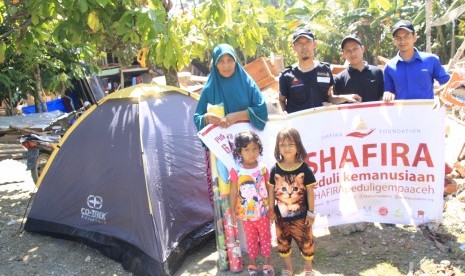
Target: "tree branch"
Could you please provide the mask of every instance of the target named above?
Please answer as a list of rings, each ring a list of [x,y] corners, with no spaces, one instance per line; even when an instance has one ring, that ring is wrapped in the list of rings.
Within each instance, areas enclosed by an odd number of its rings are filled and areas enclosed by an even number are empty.
[[[29,27],[32,23],[30,19],[27,19],[23,24],[17,27],[14,27],[5,32],[4,34],[0,35],[0,41],[3,41],[14,32],[19,29],[20,30],[24,29]]]

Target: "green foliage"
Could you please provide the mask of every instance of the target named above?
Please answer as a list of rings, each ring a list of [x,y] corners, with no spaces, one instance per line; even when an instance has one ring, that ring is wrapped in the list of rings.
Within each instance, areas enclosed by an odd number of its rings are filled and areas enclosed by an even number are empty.
[[[100,22],[98,16],[95,12],[90,12],[88,16],[88,20],[87,23],[88,25],[94,33],[100,28]]]
[[[340,56],[339,43],[344,36],[351,33],[356,33],[363,41],[367,50],[365,57],[369,62],[376,63],[376,57],[381,56],[390,58],[397,52],[391,41],[391,28],[399,19],[407,19],[413,21],[420,38],[415,45],[421,50],[426,49],[425,30],[425,12],[424,1],[411,1],[407,0],[389,1],[368,0],[364,1],[338,1],[313,1],[313,5],[307,8],[312,10],[308,26],[316,32],[319,45],[317,52],[318,59],[338,63],[344,62]],[[452,40],[451,32],[445,28],[432,28],[432,40],[438,40],[439,45],[448,45],[448,41]],[[446,12],[452,6],[456,6],[457,1],[433,1],[433,20]],[[441,46],[442,51],[440,55],[442,60],[449,60],[451,50]],[[303,16],[302,21],[306,20]]]
[[[6,43],[2,41],[1,43],[0,41],[0,63],[3,63],[5,59]]]
[[[80,51],[81,39],[87,32],[91,34],[91,29],[82,28],[87,25],[85,21],[78,21],[77,19],[87,20],[87,16],[77,16],[66,10],[75,1],[67,1],[62,5],[61,1],[46,0],[42,1],[22,1],[17,5],[6,5],[0,6],[0,11],[5,20],[0,29],[6,30],[1,37],[0,45],[5,45],[5,49],[0,49],[4,57],[4,62],[0,64],[0,70],[2,74],[2,79],[0,85],[0,100],[8,97],[8,92],[13,92],[23,96],[27,93],[36,93],[33,77],[33,70],[39,65],[42,77],[42,82],[39,87],[43,87],[48,90],[60,92],[71,83],[69,79],[84,76],[83,65],[82,61],[91,56],[82,56],[91,53],[90,51]]]
[[[43,76],[43,86],[47,89],[60,91],[69,84],[70,80],[96,71],[98,62],[111,52],[126,66],[132,64],[139,50],[146,49],[146,63],[150,66],[162,67],[166,70],[179,70],[195,59],[209,63],[212,49],[219,43],[229,43],[235,48],[242,63],[273,53],[283,55],[286,65],[296,62],[290,46],[292,33],[298,27],[309,27],[316,35],[318,44],[317,59],[335,63],[342,63],[340,52],[340,41],[347,34],[356,33],[361,37],[367,49],[365,56],[369,62],[376,62],[376,56],[392,57],[396,51],[391,40],[391,28],[396,21],[403,18],[413,21],[420,36],[416,47],[424,50],[425,8],[424,1],[399,0],[393,1],[381,0],[336,0],[332,1],[314,0],[276,0],[272,1],[258,0],[205,0],[188,10],[167,12],[160,0],[141,1],[137,0],[29,0],[13,5],[11,1],[0,1],[0,98],[10,89],[24,93],[33,91],[32,69],[39,65]],[[452,23],[432,28],[433,45],[443,61],[450,59],[450,47],[454,39],[462,40],[465,30],[463,17],[457,17],[454,31],[460,36],[452,37]],[[433,21],[463,5],[463,0],[433,0]]]

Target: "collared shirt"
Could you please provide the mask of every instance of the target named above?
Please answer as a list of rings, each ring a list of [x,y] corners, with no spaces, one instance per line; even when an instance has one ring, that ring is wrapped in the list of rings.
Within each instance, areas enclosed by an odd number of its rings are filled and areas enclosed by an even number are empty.
[[[450,79],[450,75],[447,73],[436,55],[418,51],[415,47],[415,55],[409,60],[404,62],[399,53],[387,63],[384,72],[384,90],[395,94],[397,99],[434,99],[434,80],[437,80],[440,84],[444,84]]]
[[[365,67],[360,71],[350,66],[338,74],[335,78],[334,95],[351,94],[357,94],[362,97],[362,102],[377,101],[381,100],[384,90],[384,84],[383,73],[381,69],[377,67],[364,62]]]
[[[328,92],[334,81],[329,63],[323,62],[318,62],[312,70],[307,72],[302,72],[296,67],[286,67],[280,74],[279,81],[280,96],[281,95],[286,97],[286,109],[287,113],[290,113],[311,108],[323,106],[323,102],[328,102]]]

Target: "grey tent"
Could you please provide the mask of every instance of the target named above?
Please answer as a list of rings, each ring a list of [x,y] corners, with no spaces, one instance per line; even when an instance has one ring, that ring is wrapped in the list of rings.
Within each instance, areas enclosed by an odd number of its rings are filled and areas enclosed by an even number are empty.
[[[25,225],[25,230],[84,242],[96,248],[106,255],[122,263],[124,268],[139,275],[172,275],[182,262],[186,253],[213,235],[213,213],[208,196],[205,171],[205,154],[192,121],[197,102],[189,93],[174,87],[147,85],[141,84],[110,94],[84,114],[65,135],[52,156],[38,182],[39,187]]]

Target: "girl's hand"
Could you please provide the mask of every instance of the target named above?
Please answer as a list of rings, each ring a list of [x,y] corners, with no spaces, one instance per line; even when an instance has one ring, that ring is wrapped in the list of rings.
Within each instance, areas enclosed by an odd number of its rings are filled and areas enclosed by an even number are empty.
[[[275,214],[274,210],[270,209],[268,212],[268,218],[269,218],[271,222],[275,221]]]
[[[313,225],[315,218],[312,218],[308,216],[306,216],[305,224],[308,226],[309,226]]]

